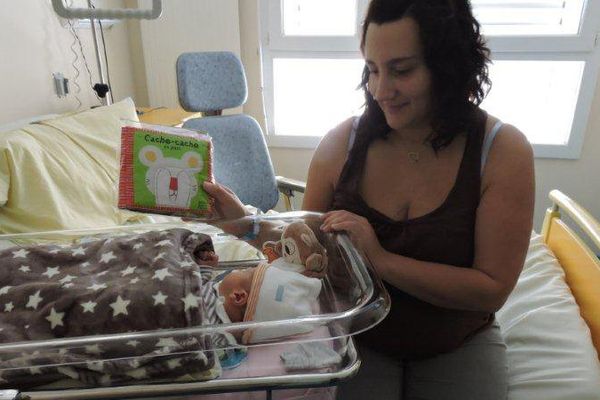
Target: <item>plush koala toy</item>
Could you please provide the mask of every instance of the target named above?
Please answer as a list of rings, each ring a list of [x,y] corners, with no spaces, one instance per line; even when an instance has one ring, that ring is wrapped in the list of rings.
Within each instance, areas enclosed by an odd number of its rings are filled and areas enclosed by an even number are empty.
[[[262,251],[267,257],[272,266],[283,269],[295,271],[311,277],[320,278],[325,277],[328,259],[326,254],[326,250],[317,239],[315,234],[309,226],[303,222],[297,221],[286,226],[282,233],[281,240],[276,242],[270,241],[265,242],[262,247]]]

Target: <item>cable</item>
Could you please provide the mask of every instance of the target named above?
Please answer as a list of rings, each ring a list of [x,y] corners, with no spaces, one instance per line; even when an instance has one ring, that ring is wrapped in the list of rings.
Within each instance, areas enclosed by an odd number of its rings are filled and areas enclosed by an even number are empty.
[[[87,72],[90,86],[92,89],[94,85],[92,81],[92,74],[87,61],[84,50],[83,51],[83,46],[79,37],[77,33],[74,28],[73,24],[69,21],[71,28],[71,32],[74,37],[76,40],[79,46],[80,52],[81,53],[85,68]],[[100,102],[101,105],[102,101],[95,91],[93,91],[96,97]]]
[[[81,87],[77,81],[80,75],[79,69],[76,64],[79,58],[79,56],[75,48],[77,41],[75,38],[74,30],[72,20],[67,20],[70,28],[70,32],[74,35],[73,41],[71,44],[70,49],[74,56],[74,58],[71,64],[75,71],[75,75],[73,79],[73,83],[76,88],[74,96],[78,103],[77,110],[78,110],[82,107],[82,103],[77,94],[81,93]]]

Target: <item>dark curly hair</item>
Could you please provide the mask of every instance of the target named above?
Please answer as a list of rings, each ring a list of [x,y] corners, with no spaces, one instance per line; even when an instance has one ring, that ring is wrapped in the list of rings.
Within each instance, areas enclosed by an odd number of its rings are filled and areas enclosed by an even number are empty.
[[[469,0],[371,0],[362,28],[361,48],[363,51],[368,27],[370,23],[381,24],[398,20],[405,17],[413,18],[418,23],[425,64],[431,72],[432,80],[432,134],[427,138],[436,152],[451,143],[455,136],[466,131],[474,120],[475,112],[492,85],[488,76],[489,51],[480,32],[480,25],[473,16]],[[365,65],[360,86],[364,91],[366,99],[365,110],[358,127],[357,137],[361,136],[368,143],[376,138],[386,138],[391,129],[387,124],[382,110],[367,89],[369,70]]]

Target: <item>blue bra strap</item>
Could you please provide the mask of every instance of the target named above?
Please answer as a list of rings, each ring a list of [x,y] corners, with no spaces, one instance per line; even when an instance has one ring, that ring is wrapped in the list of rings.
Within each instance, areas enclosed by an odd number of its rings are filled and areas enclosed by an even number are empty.
[[[502,121],[498,120],[484,139],[484,142],[482,147],[481,156],[481,169],[480,173],[483,177],[483,172],[489,152],[493,142],[496,135],[502,126],[503,125]]]
[[[349,153],[354,143],[356,136],[356,131],[358,126],[359,118],[360,117],[354,117],[351,130],[349,137],[347,151]]]

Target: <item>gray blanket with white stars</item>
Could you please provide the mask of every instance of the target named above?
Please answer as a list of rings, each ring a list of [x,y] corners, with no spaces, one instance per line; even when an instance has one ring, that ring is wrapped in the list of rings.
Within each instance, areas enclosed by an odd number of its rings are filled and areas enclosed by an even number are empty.
[[[0,387],[30,387],[57,381],[65,378],[74,379],[92,387],[136,383],[146,380],[175,378],[185,374],[203,375],[208,379],[215,377],[218,367],[215,363],[211,336],[201,334],[183,337],[171,334],[146,336],[134,339],[130,336],[121,340],[84,342],[77,345],[47,346],[36,348],[11,349],[2,345],[59,338],[68,338],[172,329],[203,325],[202,280],[199,251],[214,250],[209,236],[182,229],[171,229],[135,235],[86,241],[67,246],[49,245],[17,247],[0,252]]]

